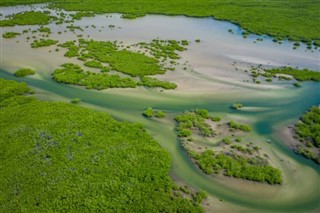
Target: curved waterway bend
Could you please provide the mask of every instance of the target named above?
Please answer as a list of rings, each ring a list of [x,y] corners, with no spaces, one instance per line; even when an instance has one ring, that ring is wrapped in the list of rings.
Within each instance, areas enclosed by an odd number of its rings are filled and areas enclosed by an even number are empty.
[[[160,144],[170,153],[172,160],[172,175],[198,189],[203,190],[227,202],[255,209],[265,209],[277,211],[303,210],[312,209],[318,206],[319,190],[313,185],[318,183],[320,170],[316,165],[294,154],[277,139],[272,135],[273,131],[272,127],[278,123],[295,118],[310,106],[319,103],[320,91],[320,84],[305,83],[298,96],[291,95],[292,89],[281,90],[278,97],[268,97],[264,91],[265,97],[257,101],[255,97],[245,97],[235,99],[251,106],[268,108],[268,110],[253,112],[234,111],[229,109],[234,97],[219,97],[212,95],[210,100],[206,100],[206,96],[191,95],[181,96],[166,93],[162,94],[151,90],[140,90],[138,95],[135,90],[124,91],[119,94],[109,91],[101,92],[58,84],[49,80],[42,80],[31,78],[18,79],[2,70],[0,77],[8,79],[13,79],[26,82],[38,92],[38,98],[62,101],[68,101],[75,97],[80,98],[86,106],[109,113],[120,120],[124,120],[142,123]],[[172,118],[176,113],[193,108],[208,108],[212,113],[222,115],[233,114],[249,120],[254,120],[256,134],[253,134],[252,139],[265,150],[284,172],[285,182],[283,186],[272,186],[264,184],[251,183],[230,178],[212,178],[202,173],[190,160],[181,147],[174,130],[175,124]],[[146,106],[150,106],[169,112],[169,120],[159,121],[146,119],[140,115]],[[272,139],[272,144],[267,143],[266,139]],[[266,192],[258,191],[251,188],[257,188]],[[306,97],[303,102],[301,97]],[[197,100],[196,102],[190,100]]]
[[[317,165],[294,154],[280,141],[275,133],[279,125],[286,125],[297,118],[311,106],[320,104],[320,83],[303,83],[303,88],[293,88],[291,83],[276,83],[271,86],[266,83],[258,84],[242,82],[249,78],[247,74],[236,71],[233,65],[234,61],[240,67],[260,64],[277,66],[288,65],[319,70],[319,51],[305,51],[304,45],[297,50],[292,50],[292,42],[286,42],[282,45],[274,44],[269,37],[263,37],[265,41],[254,44],[255,36],[244,39],[240,36],[241,31],[236,25],[207,18],[199,19],[182,17],[148,16],[134,20],[123,20],[117,13],[111,17],[101,15],[76,21],[75,25],[83,26],[95,24],[97,29],[84,29],[83,34],[97,40],[119,40],[129,44],[144,41],[149,41],[155,38],[165,39],[190,40],[201,39],[200,44],[192,42],[186,52],[181,53],[181,63],[188,61],[188,70],[179,69],[158,77],[178,83],[177,91],[160,91],[156,89],[116,89],[101,91],[88,90],[81,88],[57,83],[52,80],[50,74],[53,69],[66,62],[76,62],[76,60],[63,58],[63,51],[55,52],[53,47],[36,49],[30,49],[30,43],[24,43],[26,35],[22,35],[17,39],[1,41],[2,52],[0,77],[26,82],[36,91],[39,98],[44,100],[69,101],[73,98],[81,98],[82,105],[110,113],[117,119],[141,123],[170,154],[172,161],[172,176],[198,189],[204,190],[218,199],[250,209],[285,212],[286,211],[305,211],[319,208],[318,203],[320,195],[319,184],[320,170]],[[252,142],[262,147],[274,164],[284,172],[284,184],[280,186],[273,186],[218,176],[212,177],[203,174],[190,160],[181,147],[175,131],[175,123],[172,118],[178,113],[195,108],[206,108],[212,113],[223,117],[251,121],[255,131],[250,136]],[[169,117],[161,121],[144,118],[140,115],[147,106],[167,111]],[[11,74],[14,70],[24,66],[33,67],[37,72],[36,76],[17,79]],[[56,33],[67,26],[58,26],[51,24],[52,37],[62,42],[76,39],[76,35],[69,32],[61,36]],[[229,108],[235,102],[240,102],[254,110],[236,111]],[[13,28],[17,31],[30,28],[26,26]],[[117,26],[114,30],[106,29],[109,24]],[[16,10],[4,8],[1,13]],[[228,33],[228,29],[232,29],[234,34]],[[2,31],[13,31],[6,28]]]

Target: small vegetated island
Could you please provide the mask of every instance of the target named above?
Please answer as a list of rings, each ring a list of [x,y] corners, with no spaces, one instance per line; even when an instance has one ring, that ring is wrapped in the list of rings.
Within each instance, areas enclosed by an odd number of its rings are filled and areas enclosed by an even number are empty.
[[[89,89],[124,88],[133,88],[137,86],[154,87],[160,87],[164,89],[175,89],[177,85],[167,81],[162,81],[155,78],[149,77],[150,75],[163,74],[168,70],[175,70],[172,65],[175,60],[180,58],[177,52],[185,50],[185,46],[189,43],[185,41],[165,40],[154,40],[150,43],[140,43],[123,48],[115,41],[99,41],[79,39],[78,42],[70,41],[58,45],[67,49],[65,56],[71,58],[76,57],[84,66],[97,69],[97,72],[90,71],[86,71],[78,65],[69,63],[61,65],[63,67],[55,70],[52,74],[54,80],[61,83],[85,86]],[[143,50],[143,53],[130,50],[130,47],[137,47]],[[115,72],[119,74],[107,74],[111,71]]]
[[[226,123],[222,122],[220,117],[212,117],[206,109],[195,109],[197,110],[187,111],[182,114],[174,117],[178,124],[177,129],[182,145],[192,159],[199,167],[203,172],[209,175],[218,174],[222,173],[223,175],[232,177],[261,182],[266,182],[270,184],[282,184],[282,175],[280,170],[270,165],[268,159],[263,155],[260,147],[253,145],[253,143],[247,143],[241,139],[246,135],[246,133],[251,131],[251,127],[246,124],[241,124],[234,121],[230,121]],[[211,139],[216,138],[216,139],[206,143],[205,142],[207,138]]]
[[[252,76],[253,81],[257,83],[261,81],[258,80],[258,78],[264,79],[267,82],[271,83],[272,82],[276,79],[284,81],[296,81],[292,84],[297,87],[301,87],[300,81],[301,82],[308,81],[312,81],[319,82],[320,80],[320,71],[316,71],[307,69],[301,69],[290,67],[266,68],[260,65],[260,66],[255,67],[251,67],[250,71],[250,75]]]
[[[6,19],[0,20],[0,27],[10,26],[21,25],[45,25],[49,24],[51,20],[55,20],[57,18],[56,17],[48,15],[48,14],[42,12],[36,11],[37,12],[31,11],[27,11],[25,12],[17,13],[6,17]]]
[[[27,68],[22,68],[20,69],[16,71],[15,71],[14,75],[17,77],[24,77],[30,75],[34,75],[35,73],[35,71],[31,69]]]
[[[303,156],[314,161],[318,164],[320,164],[320,108],[316,106],[314,106],[307,112],[303,115],[301,116],[300,121],[295,124],[294,128],[293,128],[295,132],[295,137],[302,143],[294,147],[295,152],[302,155]]]
[[[203,192],[186,194],[176,185],[171,180],[168,174],[170,166],[169,156],[149,134],[138,124],[116,121],[108,115],[67,103],[44,102],[30,96],[30,90],[26,84],[8,80],[0,79],[0,140],[1,168],[0,172],[1,208],[3,212],[15,212],[25,210],[29,212],[115,212],[119,211],[128,212],[203,212],[199,204],[206,196]]]

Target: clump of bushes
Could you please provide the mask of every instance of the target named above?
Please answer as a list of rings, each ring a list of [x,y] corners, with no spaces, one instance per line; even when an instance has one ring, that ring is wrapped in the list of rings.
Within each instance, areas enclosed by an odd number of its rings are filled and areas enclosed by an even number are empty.
[[[14,32],[6,32],[1,36],[4,38],[14,38],[19,35],[22,35],[20,33]]]
[[[269,165],[259,159],[253,158],[248,158],[242,157],[238,155],[226,155],[222,153],[216,153],[211,150],[207,150],[202,153],[189,152],[195,160],[201,169],[207,174],[220,173],[221,171],[223,175],[232,177],[261,182],[266,182],[270,184],[282,184],[282,176],[280,170]]]
[[[244,124],[240,124],[233,121],[229,121],[231,122],[228,122],[228,127],[229,125],[230,129],[234,130],[232,129],[240,130],[246,132],[250,132],[251,130],[251,126]]]
[[[152,117],[163,118],[167,115],[166,114],[164,111],[158,110],[154,110],[153,108],[149,107],[143,112],[143,114],[144,116],[150,118]]]
[[[34,48],[44,47],[54,45],[58,43],[58,41],[57,40],[47,39],[41,39],[38,41],[39,40],[35,40],[32,44],[31,42],[31,47]]]
[[[31,69],[27,68],[23,68],[21,69],[20,69],[16,71],[15,71],[14,75],[17,77],[22,77],[30,75],[34,75],[35,73],[35,71]]]
[[[244,106],[240,103],[236,103],[232,105],[232,108],[235,109],[240,109]]]
[[[210,126],[210,125],[206,123],[206,119],[210,119],[210,117],[208,111],[204,109],[195,109],[197,110],[187,111],[182,114],[175,117],[175,119],[178,123],[178,127],[177,128],[179,137],[187,137],[191,135],[193,130],[197,131],[199,135],[201,135],[207,137],[211,137],[214,135],[214,131]]]

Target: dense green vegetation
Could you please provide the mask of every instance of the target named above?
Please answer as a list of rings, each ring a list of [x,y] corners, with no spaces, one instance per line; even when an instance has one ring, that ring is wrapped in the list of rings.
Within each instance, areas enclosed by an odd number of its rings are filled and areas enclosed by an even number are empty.
[[[283,74],[290,75],[299,81],[320,81],[320,72],[313,71],[306,69],[301,70],[296,68],[288,67],[282,67],[280,68],[268,69],[264,69],[264,71],[268,74],[272,75],[279,74]]]
[[[146,16],[143,14],[124,14],[120,17],[126,19],[137,19],[135,18]]]
[[[31,69],[27,68],[21,68],[23,69],[18,69],[20,70],[15,71],[14,75],[18,77],[22,77],[30,75],[34,75],[35,73],[35,71]]]
[[[209,137],[214,135],[214,131],[210,126],[210,125],[206,123],[206,119],[209,119],[210,117],[207,110],[203,109],[197,109],[192,111],[187,111],[182,114],[175,117],[175,119],[178,123],[178,127],[177,128],[179,137],[187,137],[191,135],[193,130],[194,131],[198,131],[199,134],[204,136]]]
[[[89,88],[97,88],[102,89],[112,87],[135,87],[136,85],[149,87],[160,87],[166,89],[174,89],[178,86],[173,83],[165,81],[161,81],[157,79],[145,76],[148,75],[161,74],[165,73],[165,68],[161,65],[156,57],[147,56],[146,54],[135,52],[120,48],[116,41],[113,42],[109,41],[97,41],[80,39],[78,42],[74,41],[70,41],[57,45],[69,49],[65,54],[66,57],[78,57],[79,60],[84,61],[84,66],[100,69],[102,73],[108,72],[111,70],[121,72],[132,77],[140,76],[140,81],[136,84],[136,81],[130,78],[124,78],[129,80],[124,83],[118,84],[111,86],[102,86],[97,83],[98,79],[106,78],[110,78],[110,75],[104,75],[86,72],[86,76],[90,74],[91,79],[94,79],[96,85],[89,86]],[[160,57],[167,57],[167,55],[173,55],[177,58],[176,50],[181,51],[185,49],[176,41],[165,41],[155,40],[152,42],[158,42],[162,43],[156,47],[151,46],[154,44],[143,44],[144,48],[149,50],[152,52],[158,51],[162,52]],[[70,81],[65,78],[65,74],[75,76],[75,72],[64,72],[63,77],[53,77],[61,82],[80,85],[84,85],[87,79],[83,79],[84,72],[81,70],[81,80],[74,81]],[[118,77],[111,81],[118,81],[120,80],[118,75],[113,75]],[[77,70],[77,76],[79,76],[79,72]]]
[[[84,64],[85,66],[95,68],[103,68],[103,64],[102,66],[101,62],[93,60],[89,61],[86,61]]]
[[[142,81],[137,84],[141,86],[152,87],[160,87],[166,89],[174,89],[178,86],[174,83],[173,83],[166,81],[161,81],[157,79],[148,77],[147,76],[143,76],[141,79],[141,80]]]
[[[124,122],[118,122],[105,113],[100,113],[74,105],[63,103],[42,102],[27,96],[19,96],[29,91],[26,84],[0,79],[0,156],[0,189],[1,193],[0,202],[2,212],[156,212],[201,212],[198,202],[204,195],[195,195],[200,197],[192,200],[184,198],[178,193],[172,193],[177,188],[169,178],[170,160],[168,154],[143,130],[141,125]]]
[[[73,18],[72,19],[76,20],[80,20],[84,17],[93,17],[96,15],[92,12],[77,12],[74,14],[69,15]]]
[[[53,77],[57,82],[62,83],[77,85],[84,86],[89,89],[98,89],[98,90],[110,88],[132,88],[136,87],[136,82],[130,78],[121,78],[118,74],[113,75],[109,75],[105,73],[86,72],[79,66],[71,63],[67,63],[62,65],[62,69],[56,69],[52,74]]]
[[[247,159],[238,155],[230,156],[221,153],[219,154],[214,153],[212,150],[207,150],[200,154],[192,152],[190,152],[192,156],[196,161],[200,168],[207,174],[218,173],[222,171],[224,175],[233,177],[262,182],[267,182],[270,184],[278,184],[282,183],[281,170],[277,169],[265,164],[265,162],[255,158],[249,158]]]
[[[99,62],[108,63],[111,69],[133,76],[139,76],[159,74],[164,74],[165,70],[161,68],[157,59],[147,56],[141,53],[134,52],[126,50],[120,50],[116,42],[106,41],[97,41],[91,40],[89,41],[81,39],[80,38],[78,46],[75,42],[67,42],[59,46],[63,47],[68,48],[68,53],[67,51],[66,56],[70,57],[79,56],[81,51],[81,59],[84,60],[91,59]]]
[[[22,35],[20,33],[14,32],[6,32],[1,36],[4,38],[14,38],[18,35]]]
[[[34,48],[46,47],[49,46],[57,44],[58,42],[57,40],[47,39],[41,39],[39,40],[35,40],[31,43],[31,47]]]
[[[296,152],[308,158],[313,160],[319,164],[320,164],[320,108],[315,106],[314,106],[300,118],[300,122],[299,122],[295,125],[295,129],[296,133],[299,137],[303,145],[304,146],[298,147],[297,146]],[[311,149],[317,150],[316,154],[307,148],[313,148]]]
[[[41,12],[27,11],[28,12],[23,12],[11,15],[12,16],[5,17],[8,19],[0,20],[0,26],[6,26],[25,25],[47,25],[52,17],[51,17],[47,14]]]

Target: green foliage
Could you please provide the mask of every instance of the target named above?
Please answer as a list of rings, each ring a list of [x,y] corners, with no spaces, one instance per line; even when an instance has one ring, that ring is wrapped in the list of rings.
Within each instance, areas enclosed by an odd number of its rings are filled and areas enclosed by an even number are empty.
[[[74,14],[69,15],[71,16],[73,20],[80,20],[84,17],[93,17],[96,15],[92,12],[82,11],[81,12],[77,12]]]
[[[232,105],[232,108],[235,109],[239,109],[243,107],[244,106],[240,103],[236,103]]]
[[[278,74],[283,74],[290,75],[294,78],[299,81],[320,81],[320,72],[313,71],[306,69],[300,70],[296,68],[288,67],[283,67],[279,68],[269,69],[264,69],[265,72],[271,74],[271,75]]]
[[[41,26],[38,30],[39,32],[44,33],[51,33],[51,29],[50,28]]]
[[[5,80],[1,78],[0,79],[0,102],[2,102],[6,99],[28,93],[30,90],[26,83],[19,83],[15,81]]]
[[[237,155],[229,156],[221,153],[219,154],[214,153],[212,150],[207,150],[200,154],[194,154],[193,156],[196,160],[196,162],[203,171],[207,174],[211,174],[221,172],[221,170],[224,175],[228,176],[261,182],[267,182],[270,184],[282,184],[282,179],[281,172],[279,169],[272,167],[268,165],[261,164],[259,160],[251,159],[247,159],[243,157]]]
[[[165,71],[160,67],[159,62],[155,58],[149,57],[141,53],[133,52],[126,50],[119,50],[116,42],[92,41],[94,40],[87,41],[80,38],[78,47],[73,41],[64,43],[59,46],[69,49],[65,56],[69,56],[67,57],[79,56],[79,52],[81,49],[81,52],[87,51],[87,53],[80,55],[85,59],[90,59],[95,60],[99,62],[108,63],[112,69],[132,76],[139,76],[159,74],[163,74]]]
[[[0,162],[1,168],[0,173],[1,209],[5,212],[18,212],[22,210],[28,212],[151,212],[203,212],[199,205],[173,193],[174,183],[169,179],[170,160],[168,155],[149,134],[144,131],[141,125],[125,122],[119,122],[113,119],[109,115],[66,103],[41,102],[34,99],[22,104],[8,104],[0,109]],[[0,79],[0,100],[12,102],[14,98],[29,98],[25,96],[16,96],[29,90],[26,84]]]
[[[68,50],[64,55],[64,56],[69,58],[79,56],[79,47],[77,46],[76,45],[74,41],[69,41],[62,44],[59,44],[58,46],[66,48],[68,48]]]
[[[121,17],[121,18],[126,19],[135,19],[140,17],[144,17],[146,15],[144,14],[123,14]]]
[[[18,35],[22,35],[20,33],[14,32],[6,32],[1,36],[4,38],[14,38]]]
[[[34,48],[45,47],[57,44],[58,42],[57,40],[47,39],[40,39],[39,41],[37,40],[33,41],[33,43],[31,43],[31,47]]]
[[[227,145],[231,144],[231,140],[229,138],[225,138],[224,137],[223,142]]]
[[[140,82],[137,84],[141,86],[152,87],[160,87],[166,89],[174,89],[178,86],[176,84],[166,81],[161,81],[157,79],[148,77],[147,76],[143,76],[142,78],[141,76],[141,82]]]
[[[155,117],[160,118],[164,118],[166,115],[167,114],[163,111],[156,111],[155,113]]]
[[[71,100],[72,105],[73,104],[76,104],[80,103],[81,99],[77,98],[75,98]]]
[[[221,121],[221,117],[217,116],[213,116],[215,117],[211,117],[211,120],[215,122],[217,122]]]
[[[166,114],[164,111],[158,110],[154,110],[153,108],[149,107],[143,112],[143,114],[144,116],[150,118],[150,117],[154,117],[154,116],[158,118],[163,118],[167,115]]]
[[[153,117],[154,116],[154,112],[152,108],[150,107],[148,107],[143,113],[144,116],[149,117]]]
[[[300,118],[301,121],[296,124],[296,131],[299,136],[303,139],[307,141],[312,142],[316,147],[320,148],[320,108],[314,106]]]
[[[48,25],[51,18],[50,16],[46,14],[41,12],[27,11],[28,12],[23,12],[15,14],[14,14],[11,16],[9,16],[9,19],[0,20],[0,25],[1,27],[6,26],[25,25]]]
[[[199,191],[201,192],[196,193],[193,197],[194,202],[199,204],[205,199],[208,197],[207,193],[203,191]]]
[[[133,77],[138,76],[161,74],[165,73],[165,72],[159,65],[157,60],[140,53],[133,52],[125,50],[119,50],[121,51],[116,51],[106,57],[103,57],[104,60],[110,64],[111,68],[117,71],[133,76]]]
[[[249,132],[251,131],[251,127],[248,125],[244,124],[240,124],[233,121],[229,121],[231,122],[228,122],[228,126],[232,129],[235,129],[240,130],[245,132]]]
[[[95,68],[103,68],[103,66],[100,62],[93,60],[89,61],[86,61],[84,64],[85,66]]]
[[[77,85],[84,86],[89,89],[98,89],[98,90],[110,88],[132,88],[136,87],[136,82],[130,78],[122,78],[118,75],[110,75],[103,73],[104,74],[90,72],[86,72],[79,66],[71,63],[67,63],[62,65],[63,69],[57,69],[52,73],[53,77],[57,82],[62,83]]]
[[[187,111],[182,114],[175,117],[175,119],[178,123],[178,127],[177,128],[179,137],[187,137],[191,135],[192,131],[190,130],[194,130],[198,131],[198,134],[203,136],[210,137],[214,135],[214,130],[210,127],[211,126],[204,121],[210,117],[207,110],[203,109],[197,109],[192,111]]]
[[[23,68],[21,69],[20,69],[16,71],[15,71],[14,75],[17,77],[22,77],[30,75],[34,75],[35,73],[35,71],[31,69],[27,68]]]
[[[177,52],[178,51],[180,52],[186,50],[182,45],[188,45],[188,42],[184,40],[184,41],[169,40],[165,40],[153,39],[151,43],[147,43],[143,42],[139,43],[140,46],[144,48],[149,50],[151,55],[158,59],[162,58],[167,59],[169,58],[174,60],[175,59],[179,59],[180,57]]]

